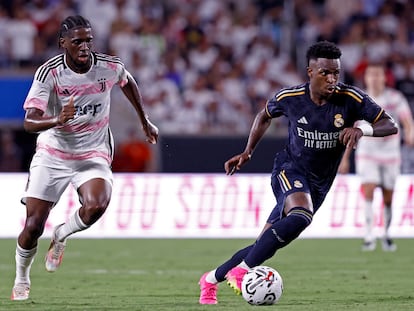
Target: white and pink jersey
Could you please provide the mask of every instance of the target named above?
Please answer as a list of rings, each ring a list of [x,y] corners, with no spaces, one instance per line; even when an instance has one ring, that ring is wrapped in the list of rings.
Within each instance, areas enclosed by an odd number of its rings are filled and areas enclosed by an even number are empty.
[[[62,125],[47,130],[40,133],[37,140],[37,151],[42,150],[62,159],[84,159],[96,157],[104,157],[110,164],[113,154],[113,138],[109,127],[110,95],[112,87],[116,84],[123,86],[127,83],[127,72],[123,64],[118,57],[111,56],[99,53],[92,53],[93,64],[88,72],[81,74],[74,72],[66,65],[64,53],[52,58],[37,69],[32,85],[24,104],[24,109],[37,108],[43,111],[46,116],[58,116],[62,106],[68,103],[73,94],[76,111],[75,118]]]
[[[364,136],[359,140],[357,149],[356,150],[356,160],[373,160],[385,164],[400,163],[400,135],[398,134],[384,137],[370,137]],[[372,97],[374,101],[386,111],[398,124],[401,119],[409,117],[410,119],[412,117],[409,105],[402,93],[394,89],[386,88],[380,96],[376,97]],[[362,123],[366,121],[358,121]]]

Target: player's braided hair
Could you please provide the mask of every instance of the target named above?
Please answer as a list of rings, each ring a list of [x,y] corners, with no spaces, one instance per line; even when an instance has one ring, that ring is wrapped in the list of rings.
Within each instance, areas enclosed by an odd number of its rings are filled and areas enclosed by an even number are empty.
[[[60,44],[60,39],[66,36],[69,32],[70,31],[79,28],[91,28],[91,25],[89,21],[85,18],[79,15],[75,15],[77,16],[69,16],[61,22],[59,34],[59,46]]]
[[[328,41],[321,41],[316,43],[309,47],[309,48],[306,54],[308,66],[311,59],[323,58],[330,59],[338,59],[341,57],[342,53],[340,49],[333,43]]]

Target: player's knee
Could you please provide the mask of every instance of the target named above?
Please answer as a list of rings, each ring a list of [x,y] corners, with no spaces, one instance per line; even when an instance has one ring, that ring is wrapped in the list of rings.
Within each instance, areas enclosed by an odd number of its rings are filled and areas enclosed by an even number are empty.
[[[108,203],[106,202],[93,201],[91,202],[84,202],[83,206],[88,213],[93,215],[102,214],[104,213],[108,205]]]
[[[83,208],[82,218],[85,223],[89,225],[93,223],[101,217],[105,212],[109,203],[109,200],[97,200],[93,199],[91,200],[87,200],[83,201],[82,210]]]
[[[44,221],[42,221],[33,217],[28,217],[26,221],[25,226],[23,232],[25,236],[29,236],[31,239],[36,240],[43,234],[44,230]]]

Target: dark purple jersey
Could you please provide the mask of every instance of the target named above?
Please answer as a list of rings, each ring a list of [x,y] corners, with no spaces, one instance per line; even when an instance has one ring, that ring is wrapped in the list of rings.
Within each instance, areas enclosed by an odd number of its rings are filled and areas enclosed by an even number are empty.
[[[292,166],[303,172],[304,176],[313,177],[310,179],[323,183],[328,182],[328,188],[335,177],[345,146],[339,142],[340,132],[347,127],[352,127],[355,121],[363,119],[373,124],[385,112],[368,95],[358,88],[341,83],[337,85],[336,90],[325,105],[318,106],[311,100],[309,92],[309,82],[295,87],[282,89],[271,99],[266,104],[266,113],[273,118],[283,116],[287,117],[289,122],[288,127],[289,135],[288,144],[279,156],[288,165]]]

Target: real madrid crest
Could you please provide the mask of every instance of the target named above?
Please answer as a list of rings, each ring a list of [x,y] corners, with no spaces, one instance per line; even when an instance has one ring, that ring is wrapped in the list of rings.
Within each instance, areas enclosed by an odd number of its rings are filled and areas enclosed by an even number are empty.
[[[338,128],[339,128],[343,127],[344,123],[344,119],[343,119],[341,114],[336,114],[334,117],[334,126]]]
[[[304,185],[300,182],[302,181],[296,180],[294,182],[294,187],[297,188],[302,188],[303,186]]]

